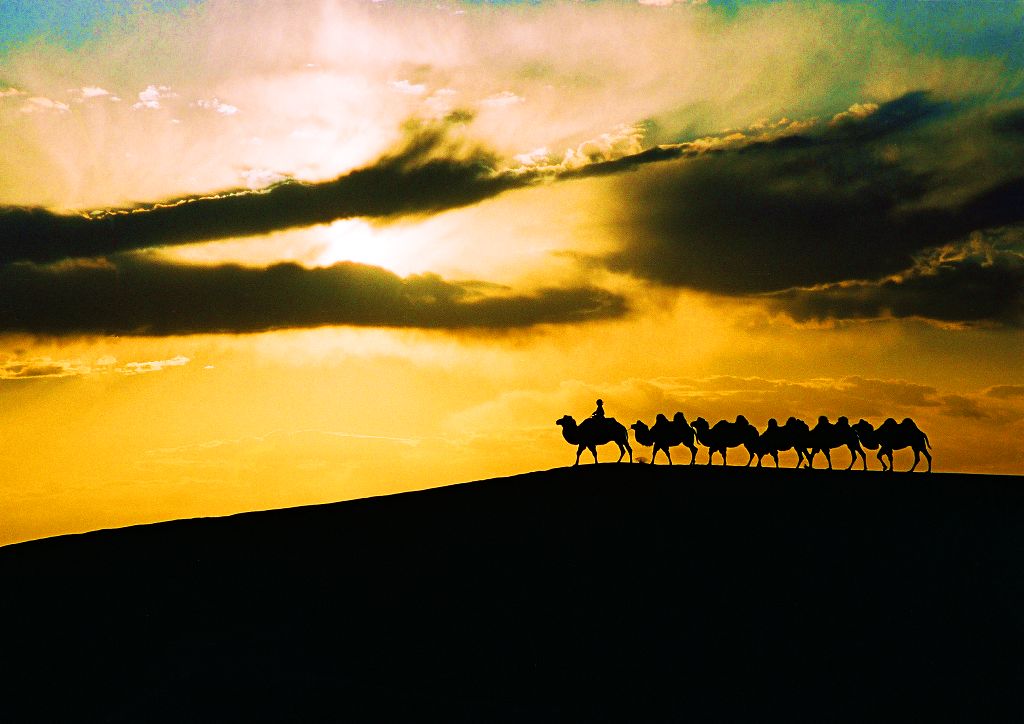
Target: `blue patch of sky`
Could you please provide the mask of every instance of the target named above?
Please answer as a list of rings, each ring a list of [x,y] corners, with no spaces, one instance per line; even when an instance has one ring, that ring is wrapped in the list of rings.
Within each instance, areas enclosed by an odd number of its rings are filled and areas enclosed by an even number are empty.
[[[913,50],[948,56],[983,56],[1000,58],[1012,69],[1024,68],[1024,0],[828,0],[808,4],[859,7],[876,16],[892,28],[901,42]],[[138,12],[170,12],[201,4],[203,0],[0,0],[0,53],[26,42],[41,41],[73,48],[101,35],[112,23]],[[706,7],[731,16],[745,7],[786,3],[792,0],[709,0]],[[462,0],[467,5],[509,5],[542,4],[536,0]]]
[[[796,4],[831,5],[861,9],[878,18],[893,30],[897,39],[911,50],[947,57],[959,56],[994,57],[1001,59],[1012,69],[1024,68],[1024,0],[872,0],[825,0],[818,2]],[[746,7],[779,4],[794,4],[788,0],[709,0],[707,7],[732,15]]]
[[[0,0],[0,54],[28,42],[42,42],[56,44],[72,49],[102,35],[114,23],[138,12],[174,12],[200,3],[200,0]]]

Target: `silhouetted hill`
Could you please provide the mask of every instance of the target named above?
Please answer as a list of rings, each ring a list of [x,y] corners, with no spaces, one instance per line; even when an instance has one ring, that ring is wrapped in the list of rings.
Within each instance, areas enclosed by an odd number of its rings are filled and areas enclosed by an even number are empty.
[[[544,472],[388,497],[212,519],[191,520],[43,540],[0,549],[3,627],[0,720],[141,722],[458,721],[1020,721],[1024,716],[1024,482],[1014,477],[753,470],[608,464]]]

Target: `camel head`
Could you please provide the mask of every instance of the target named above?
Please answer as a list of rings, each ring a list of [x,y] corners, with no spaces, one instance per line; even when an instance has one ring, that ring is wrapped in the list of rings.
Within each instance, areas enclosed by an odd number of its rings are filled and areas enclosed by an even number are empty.
[[[635,431],[645,431],[648,429],[647,425],[640,420],[638,420],[633,424],[629,428]]]
[[[573,417],[569,415],[564,415],[563,417],[557,420],[555,424],[559,426],[563,427],[563,429],[572,429],[576,427],[576,423]]]
[[[701,429],[707,431],[710,427],[708,422],[702,417],[698,417],[691,423],[691,427],[695,429]]]
[[[849,419],[845,416],[840,416],[837,420],[836,426],[846,427],[850,427]]]

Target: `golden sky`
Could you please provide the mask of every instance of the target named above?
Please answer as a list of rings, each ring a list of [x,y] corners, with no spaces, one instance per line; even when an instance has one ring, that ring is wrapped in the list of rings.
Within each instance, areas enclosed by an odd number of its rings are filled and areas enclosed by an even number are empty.
[[[626,424],[680,411],[714,421],[742,414],[762,430],[770,417],[914,418],[933,442],[936,471],[1024,474],[1024,53],[1019,40],[1021,5],[705,2],[576,3],[212,2],[78,3],[62,20],[30,3],[11,2],[0,43],[0,512],[0,544],[105,527],[339,500],[562,466],[575,459],[553,422],[564,414],[587,416],[600,396],[608,413]],[[909,467],[911,454],[896,452],[897,468]]]

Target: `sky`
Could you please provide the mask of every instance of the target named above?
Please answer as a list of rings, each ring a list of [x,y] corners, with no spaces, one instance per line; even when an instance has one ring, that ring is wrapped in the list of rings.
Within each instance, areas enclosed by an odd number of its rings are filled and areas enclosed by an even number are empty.
[[[762,430],[770,418],[914,419],[931,439],[936,471],[1023,474],[1024,464],[1024,2],[429,2],[298,0],[294,2],[1,0],[0,5],[0,416],[0,544],[101,528],[343,500],[559,467],[576,459],[554,420],[590,415],[599,396],[608,414],[627,424],[677,412],[714,421],[742,415]],[[911,452],[896,452],[897,469],[910,467]]]

